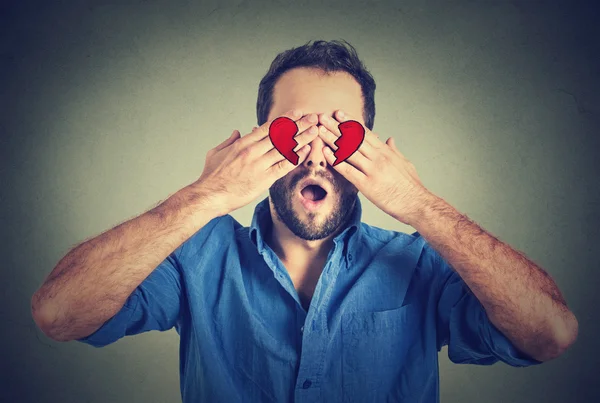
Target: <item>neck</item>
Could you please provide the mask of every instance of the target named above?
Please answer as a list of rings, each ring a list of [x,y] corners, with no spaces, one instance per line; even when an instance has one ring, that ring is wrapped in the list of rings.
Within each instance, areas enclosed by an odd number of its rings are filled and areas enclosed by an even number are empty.
[[[265,237],[265,241],[269,246],[278,256],[288,271],[289,272],[296,272],[317,271],[322,269],[326,262],[329,253],[334,245],[334,238],[345,229],[347,222],[327,237],[319,240],[305,240],[295,235],[287,226],[284,222],[280,221],[271,200],[269,200],[269,207],[272,225],[267,230],[268,232]],[[355,202],[352,207],[352,211],[355,207]]]
[[[318,240],[305,240],[298,237],[293,233],[289,229],[285,224],[281,222],[272,214],[272,225],[267,238],[267,243],[285,265],[290,271],[290,267],[307,268],[325,261],[329,253],[333,246],[333,238],[340,232],[339,230],[326,238]]]

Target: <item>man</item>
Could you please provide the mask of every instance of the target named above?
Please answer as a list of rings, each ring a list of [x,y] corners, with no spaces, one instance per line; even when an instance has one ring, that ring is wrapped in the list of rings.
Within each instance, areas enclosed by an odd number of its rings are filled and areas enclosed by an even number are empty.
[[[452,362],[491,365],[499,360],[513,366],[530,366],[560,356],[577,338],[578,323],[551,277],[523,255],[497,239],[422,186],[414,167],[402,154],[391,137],[384,143],[373,132],[375,83],[358,58],[354,48],[346,43],[317,41],[279,54],[260,84],[257,108],[259,126],[243,137],[237,130],[226,140],[208,152],[201,177],[153,209],[82,244],[66,254],[32,298],[32,313],[40,329],[57,341],[78,340],[100,348],[126,335],[175,327],[181,338],[181,393],[184,402],[384,401],[431,402],[439,401],[438,351],[446,344]],[[285,159],[269,138],[269,125],[281,115],[295,121],[298,128],[296,151],[300,159],[297,167]],[[381,229],[362,223],[358,191],[388,215],[418,230],[412,235]],[[355,120],[367,128],[359,149],[345,161],[333,167],[340,122]],[[268,188],[270,196],[257,204],[250,228],[240,225],[229,213],[253,201]]]

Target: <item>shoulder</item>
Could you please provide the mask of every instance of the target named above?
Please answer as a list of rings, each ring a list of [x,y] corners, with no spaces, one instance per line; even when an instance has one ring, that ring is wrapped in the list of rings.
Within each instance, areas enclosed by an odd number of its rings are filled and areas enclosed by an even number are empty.
[[[361,222],[362,240],[363,244],[369,245],[380,248],[386,246],[396,249],[403,249],[409,247],[414,250],[414,249],[421,250],[425,241],[417,232],[409,234],[403,232],[385,229]]]
[[[189,238],[179,247],[180,250],[179,255],[196,255],[202,251],[212,250],[228,244],[235,236],[237,230],[243,226],[231,215],[227,215],[216,217],[211,220]]]
[[[430,245],[430,243],[417,232],[409,233],[385,229],[364,223],[361,223],[362,234],[360,247],[372,250],[375,253],[384,253],[393,255],[399,259],[402,257],[414,262],[416,273],[429,281],[434,278],[447,276],[452,271],[442,258],[440,254]]]

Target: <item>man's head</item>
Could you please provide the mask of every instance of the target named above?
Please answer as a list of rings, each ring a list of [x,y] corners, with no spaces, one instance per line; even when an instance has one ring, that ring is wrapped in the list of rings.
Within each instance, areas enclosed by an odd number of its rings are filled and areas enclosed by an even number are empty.
[[[375,112],[374,96],[375,81],[358,57],[354,48],[346,42],[334,41],[315,41],[280,53],[272,63],[269,70],[259,85],[257,108],[258,125],[262,124],[293,108],[299,109],[305,114],[322,112],[332,117],[335,110],[341,109],[353,116],[369,129],[373,127]],[[323,239],[333,234],[345,224],[351,215],[358,192],[355,186],[329,166],[323,154],[324,142],[318,137],[310,143],[311,151],[307,158],[286,176],[276,181],[269,190],[272,217],[280,219],[297,237],[308,240]],[[303,196],[310,199],[323,198],[323,192],[310,188],[300,189],[301,184],[307,177],[323,183],[328,191],[318,209],[306,208],[302,201]]]

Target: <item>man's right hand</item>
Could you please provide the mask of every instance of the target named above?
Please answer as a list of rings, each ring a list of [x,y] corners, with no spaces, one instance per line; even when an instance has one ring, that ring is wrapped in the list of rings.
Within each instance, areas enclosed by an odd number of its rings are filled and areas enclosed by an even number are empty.
[[[275,182],[295,168],[273,145],[269,137],[269,128],[273,119],[254,129],[247,135],[240,137],[240,132],[235,129],[230,137],[207,153],[204,169],[201,176],[192,186],[197,186],[220,214],[225,215],[250,203]],[[317,124],[319,119],[316,114],[303,115],[301,111],[292,110],[282,115],[295,121],[299,131],[294,138],[299,144],[293,149],[299,156],[298,164],[302,163],[310,151],[309,143],[318,136]]]

